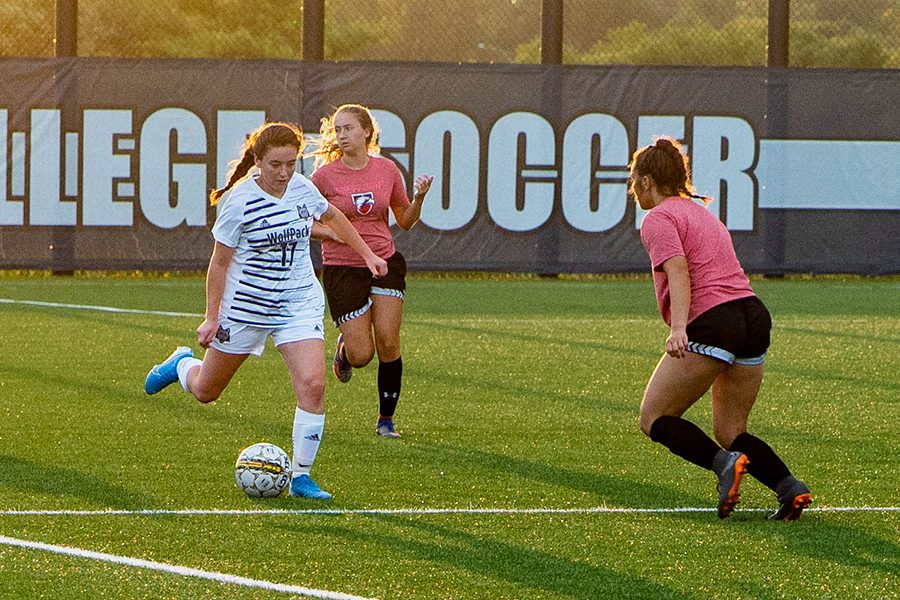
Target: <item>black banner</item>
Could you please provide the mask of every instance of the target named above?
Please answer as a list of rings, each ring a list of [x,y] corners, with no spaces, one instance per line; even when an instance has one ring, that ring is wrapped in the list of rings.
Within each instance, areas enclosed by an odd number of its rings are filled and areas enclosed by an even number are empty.
[[[436,176],[417,227],[394,236],[413,270],[490,270],[545,273],[646,271],[649,264],[639,242],[640,210],[626,196],[627,165],[632,152],[662,133],[683,140],[692,155],[695,187],[716,199],[710,207],[730,229],[741,261],[750,272],[840,272],[873,274],[900,273],[900,90],[900,71],[887,70],[479,65],[420,63],[302,63],[286,61],[75,59],[0,59],[0,230],[0,268],[79,269],[205,269],[212,246],[209,230],[216,214],[206,203],[207,190],[220,185],[245,136],[266,119],[293,121],[314,136],[321,118],[342,102],[360,102],[373,108],[382,128],[382,148],[409,177],[425,172]]]

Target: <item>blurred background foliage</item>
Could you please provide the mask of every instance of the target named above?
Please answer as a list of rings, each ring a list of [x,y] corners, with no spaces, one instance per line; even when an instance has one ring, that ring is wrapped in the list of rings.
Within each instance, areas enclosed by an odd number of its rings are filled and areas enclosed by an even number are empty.
[[[538,64],[540,57],[540,0],[346,0],[326,0],[325,60],[422,61]],[[764,66],[766,62],[767,0],[632,0],[628,2],[605,0],[564,0],[564,63],[584,64]],[[246,58],[301,59],[303,0],[249,3],[236,0],[197,1],[192,0],[78,0],[78,55],[95,57]],[[900,68],[900,0],[791,0],[790,65],[796,67]],[[56,6],[54,0],[0,0],[0,57],[53,57]]]

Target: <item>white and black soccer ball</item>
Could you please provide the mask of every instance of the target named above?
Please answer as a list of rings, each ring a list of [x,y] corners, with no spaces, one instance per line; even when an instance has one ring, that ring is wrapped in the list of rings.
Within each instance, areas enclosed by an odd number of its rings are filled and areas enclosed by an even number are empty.
[[[235,478],[237,486],[249,496],[254,498],[263,497],[269,498],[279,496],[289,484],[291,472],[291,462],[286,452],[276,445],[264,442],[255,444],[241,450],[235,465]]]

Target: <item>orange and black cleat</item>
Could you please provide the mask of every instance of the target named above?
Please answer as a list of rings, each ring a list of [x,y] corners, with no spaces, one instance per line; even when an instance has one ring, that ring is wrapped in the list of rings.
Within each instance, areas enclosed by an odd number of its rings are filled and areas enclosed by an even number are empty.
[[[787,476],[776,487],[776,491],[779,503],[779,509],[767,518],[770,520],[780,520],[785,522],[799,519],[803,510],[809,506],[812,502],[812,497],[810,491],[806,485],[801,481],[792,476]]]
[[[729,452],[727,460],[722,469],[716,473],[718,478],[717,489],[719,497],[718,515],[720,519],[728,518],[740,500],[739,489],[743,474],[747,472],[747,467],[750,463],[749,459],[743,454],[739,452]]]

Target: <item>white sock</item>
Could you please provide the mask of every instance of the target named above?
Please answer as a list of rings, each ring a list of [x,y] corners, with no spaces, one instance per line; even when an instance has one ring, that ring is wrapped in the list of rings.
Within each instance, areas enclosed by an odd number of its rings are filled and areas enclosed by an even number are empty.
[[[176,369],[179,381],[181,385],[186,392],[191,392],[188,388],[187,380],[188,374],[194,367],[198,367],[202,364],[202,360],[192,357],[187,357],[178,362]]]
[[[317,455],[323,434],[325,418],[325,414],[315,414],[296,408],[293,426],[293,448],[292,471],[293,475],[309,474],[311,468]]]

